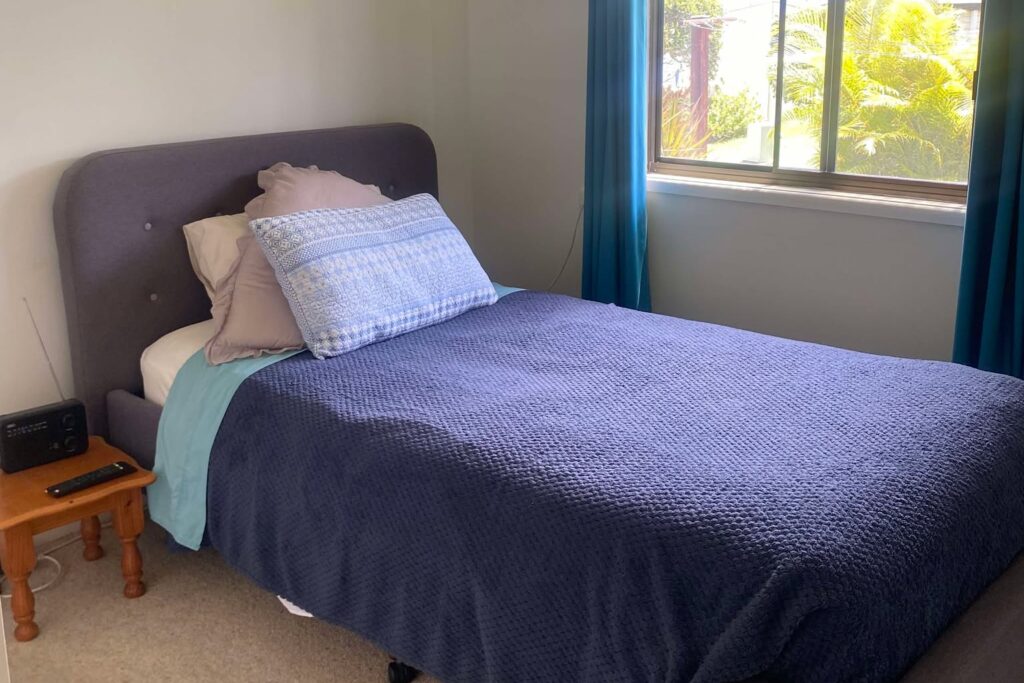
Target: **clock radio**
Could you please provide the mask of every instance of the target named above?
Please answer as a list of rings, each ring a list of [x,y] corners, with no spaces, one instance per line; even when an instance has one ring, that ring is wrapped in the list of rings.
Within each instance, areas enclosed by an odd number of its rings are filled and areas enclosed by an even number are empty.
[[[57,403],[11,414],[0,416],[0,469],[9,474],[84,453],[88,448],[88,431],[84,406],[79,400],[71,399]]]

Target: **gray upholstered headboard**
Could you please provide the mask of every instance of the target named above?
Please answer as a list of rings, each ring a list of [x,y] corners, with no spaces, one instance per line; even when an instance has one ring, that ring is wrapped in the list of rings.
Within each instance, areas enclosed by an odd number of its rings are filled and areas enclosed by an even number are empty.
[[[108,436],[107,393],[118,389],[141,395],[140,356],[145,347],[172,330],[209,318],[210,304],[191,267],[181,226],[212,215],[238,213],[258,192],[255,173],[279,161],[334,170],[365,183],[373,183],[395,199],[426,192],[436,196],[438,188],[435,152],[430,138],[421,130],[411,125],[391,124],[229,138],[98,152],[79,160],[64,173],[55,199],[54,218],[68,323],[76,396],[86,404],[91,432]]]

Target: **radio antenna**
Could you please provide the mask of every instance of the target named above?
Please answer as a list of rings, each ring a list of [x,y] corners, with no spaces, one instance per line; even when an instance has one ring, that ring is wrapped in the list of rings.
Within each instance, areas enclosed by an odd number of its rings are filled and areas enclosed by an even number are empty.
[[[44,342],[29,303],[26,297],[22,297],[25,306],[27,311],[44,356],[48,365],[52,378],[62,401],[67,399],[61,388],[58,378]]]

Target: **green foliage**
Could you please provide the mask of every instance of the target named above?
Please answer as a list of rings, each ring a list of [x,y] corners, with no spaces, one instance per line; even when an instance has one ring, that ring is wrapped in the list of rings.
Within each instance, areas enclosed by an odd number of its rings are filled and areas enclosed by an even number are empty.
[[[704,158],[706,150],[707,136],[701,136],[691,102],[689,89],[673,90],[666,89],[663,93],[662,102],[662,117],[661,146],[662,154],[668,157],[689,159]]]
[[[958,10],[945,3],[934,0],[847,0],[844,42],[837,170],[848,173],[962,182],[967,178],[973,110],[972,82],[976,61],[976,47],[956,45]],[[809,131],[819,130],[824,96],[825,34],[825,9],[807,9],[788,17],[785,94],[792,107],[787,116],[804,122]]]
[[[748,126],[758,120],[760,116],[760,105],[756,97],[748,90],[744,90],[737,94],[715,93],[710,97],[708,116],[708,128],[710,132],[710,142],[718,142],[746,136]]]
[[[723,12],[721,0],[664,0],[664,55],[679,64],[689,65],[690,61],[691,27],[685,22],[690,18],[703,16],[716,18],[721,16]],[[721,31],[712,31],[710,38],[709,71],[712,80],[718,68],[722,37]]]
[[[662,100],[662,153],[669,157],[684,158],[704,158],[708,137],[699,134],[689,89],[677,90],[665,87]],[[664,56],[682,68],[688,68],[691,60],[691,27],[687,20],[697,17],[720,17],[723,11],[721,0],[664,0]],[[722,37],[721,31],[711,31],[708,60],[709,78],[713,80],[718,68]]]

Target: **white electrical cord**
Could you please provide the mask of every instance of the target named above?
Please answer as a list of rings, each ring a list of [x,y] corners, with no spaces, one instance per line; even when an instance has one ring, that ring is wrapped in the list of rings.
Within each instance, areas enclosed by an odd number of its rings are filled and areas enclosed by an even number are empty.
[[[38,556],[37,560],[46,560],[52,563],[56,568],[56,573],[54,577],[38,587],[32,588],[31,592],[35,594],[45,590],[56,583],[63,573],[63,568],[59,561],[55,558],[47,554],[43,554]],[[1,593],[0,598],[8,599],[13,596],[9,593]],[[6,581],[6,576],[0,578],[0,589]]]
[[[46,560],[56,567],[56,575],[51,579],[43,584],[32,589],[33,594],[39,593],[53,586],[60,579],[63,574],[63,567],[59,561],[50,554],[83,540],[80,535],[71,536],[45,551],[38,554],[37,560]],[[6,575],[0,573],[0,591],[7,580]],[[4,593],[0,592],[0,599],[8,599],[12,597],[10,593]],[[113,525],[109,521],[101,526],[101,528],[109,528]]]

